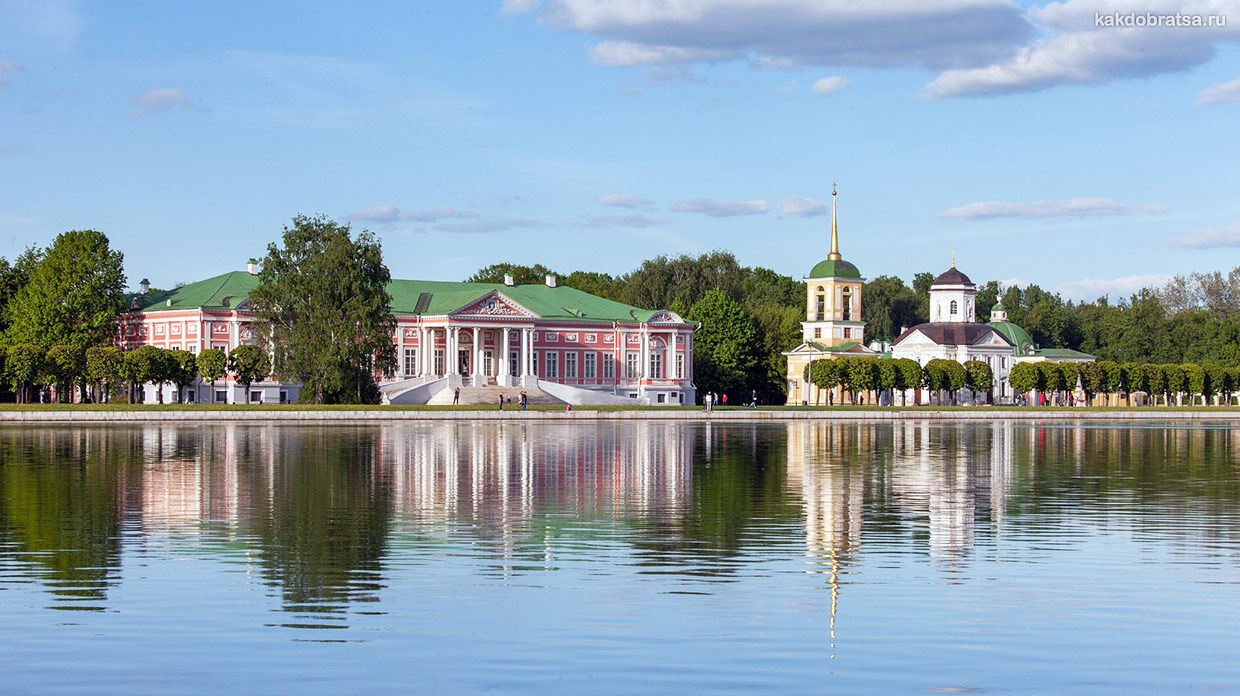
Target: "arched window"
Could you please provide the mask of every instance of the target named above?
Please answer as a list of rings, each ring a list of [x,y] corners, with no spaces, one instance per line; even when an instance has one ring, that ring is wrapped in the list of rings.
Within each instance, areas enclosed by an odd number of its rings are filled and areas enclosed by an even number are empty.
[[[842,320],[846,321],[850,320],[851,310],[851,287],[845,286],[842,291]]]
[[[822,321],[825,317],[825,295],[823,286],[818,286],[816,290],[815,320]]]
[[[949,311],[950,315],[956,315],[958,311],[958,305],[956,300],[952,300],[950,304],[950,309]]]

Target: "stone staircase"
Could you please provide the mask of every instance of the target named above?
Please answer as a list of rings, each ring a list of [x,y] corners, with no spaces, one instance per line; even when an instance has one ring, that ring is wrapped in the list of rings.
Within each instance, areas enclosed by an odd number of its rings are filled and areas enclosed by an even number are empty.
[[[529,387],[471,386],[462,386],[460,388],[459,405],[483,405],[496,406],[500,395],[505,396],[505,408],[509,407],[507,401],[511,397],[513,408],[519,404],[519,396],[522,391],[526,392],[530,405],[562,405],[566,403],[536,388]],[[454,388],[450,387],[440,390],[427,401],[427,405],[449,405],[453,403]]]

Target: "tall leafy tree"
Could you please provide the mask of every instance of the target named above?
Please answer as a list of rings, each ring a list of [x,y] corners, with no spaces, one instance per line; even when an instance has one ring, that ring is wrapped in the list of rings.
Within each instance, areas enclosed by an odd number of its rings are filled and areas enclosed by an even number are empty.
[[[228,356],[224,351],[216,348],[204,349],[197,357],[196,362],[198,374],[203,380],[211,384],[211,394],[208,402],[213,403],[215,399],[215,383],[227,373]]]
[[[396,326],[389,307],[391,299],[385,288],[390,279],[379,242],[368,230],[352,235],[348,227],[322,217],[297,216],[284,230],[282,245],[270,244],[262,265],[259,286],[249,295],[258,319],[256,328],[261,341],[274,352],[280,378],[303,382],[303,395],[309,395],[315,403],[350,401],[350,395],[372,391],[374,373],[392,374],[396,369],[396,354],[392,339]]]
[[[242,387],[247,403],[249,389],[253,382],[264,379],[271,374],[271,360],[267,352],[261,346],[242,344],[230,351],[228,361],[228,370]]]
[[[907,390],[911,390],[919,388],[922,383],[922,368],[915,360],[906,358],[892,360],[899,370],[900,377],[899,384],[897,388],[901,390],[902,405],[907,405]]]
[[[695,367],[695,382],[700,390],[738,394],[743,393],[758,364],[757,330],[753,319],[740,304],[729,298],[720,290],[712,290],[690,308],[687,319],[702,323],[694,336],[693,359]]]
[[[5,373],[9,380],[16,395],[18,403],[29,403],[33,388],[39,386],[38,381],[43,373],[43,362],[45,351],[40,345],[30,343],[9,346],[6,351],[5,362]]]
[[[75,230],[60,234],[31,271],[28,281],[11,301],[6,337],[9,343],[34,343],[46,348],[58,344],[70,345],[80,351],[92,346],[111,343],[116,334],[116,323],[123,306],[123,291],[126,280],[123,268],[123,254],[110,248],[107,236],[95,230]]]
[[[1038,369],[1035,364],[1027,362],[1019,362],[1014,365],[1009,374],[1009,382],[1015,391],[1026,394],[1042,387],[1042,374]]]
[[[42,251],[36,246],[30,246],[11,263],[7,259],[0,257],[0,335],[6,333],[10,324],[9,314],[11,302],[28,283],[32,271],[38,264],[42,257]]]
[[[119,348],[112,346],[96,346],[88,349],[85,353],[84,377],[94,385],[96,402],[104,402],[111,387],[120,379],[123,356]]]
[[[182,403],[186,387],[197,379],[197,367],[196,356],[187,350],[172,349],[169,353],[171,372],[170,379],[177,387],[177,403]]]
[[[74,383],[82,376],[84,368],[83,361],[83,352],[70,345],[59,344],[48,349],[44,359],[45,368],[54,381],[56,389],[56,399],[61,403],[66,403],[70,401]]]
[[[993,383],[993,371],[989,365],[982,361],[978,360],[969,360],[964,365],[966,376],[966,385],[973,394],[975,400],[977,392],[983,392],[989,395],[992,389]]]

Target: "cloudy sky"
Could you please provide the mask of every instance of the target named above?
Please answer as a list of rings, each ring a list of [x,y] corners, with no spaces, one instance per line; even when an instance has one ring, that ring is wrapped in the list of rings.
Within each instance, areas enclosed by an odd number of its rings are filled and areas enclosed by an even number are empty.
[[[1032,281],[1078,298],[1123,294],[1172,274],[1240,266],[1240,0],[1078,0],[1020,4],[1003,0],[495,0],[367,4],[215,2],[202,3],[0,0],[0,255],[10,256],[72,228],[100,228],[124,251],[132,284],[145,275],[158,287],[242,268],[298,213],[321,213],[379,234],[394,277],[461,279],[480,266],[505,261],[620,273],[655,255],[731,249],[741,261],[800,277],[827,252],[831,184],[838,181],[842,251],[869,277],[944,270],[955,249],[959,266],[977,280]],[[1098,13],[1127,22],[1128,13],[1226,18],[1225,27],[1097,26]]]

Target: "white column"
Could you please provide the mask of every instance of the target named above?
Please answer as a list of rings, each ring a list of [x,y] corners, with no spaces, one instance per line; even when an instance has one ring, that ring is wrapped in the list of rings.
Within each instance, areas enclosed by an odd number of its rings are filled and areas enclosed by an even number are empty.
[[[509,359],[510,345],[510,328],[505,327],[502,332],[502,347],[498,356],[500,369],[496,372],[502,374],[505,378],[500,382],[510,387],[513,383]]]
[[[483,370],[481,368],[483,354],[482,349],[481,333],[478,327],[472,328],[473,346],[473,351],[472,372],[474,379],[474,385],[481,386],[484,382]]]
[[[648,333],[645,327],[640,330],[639,367],[638,372],[639,378],[647,378],[649,369],[648,363],[649,355]]]
[[[459,339],[458,332],[458,327],[448,327],[446,337],[445,374],[452,375],[458,374],[458,370],[459,366],[457,354],[457,343]]]

